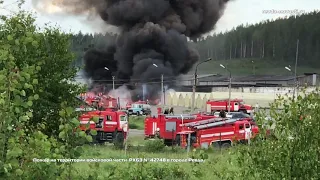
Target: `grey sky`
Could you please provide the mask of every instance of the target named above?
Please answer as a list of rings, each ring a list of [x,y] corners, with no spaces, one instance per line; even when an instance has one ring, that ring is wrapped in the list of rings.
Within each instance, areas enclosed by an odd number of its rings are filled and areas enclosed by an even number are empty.
[[[292,11],[292,16],[296,12],[308,12],[316,10],[317,7],[320,8],[320,0],[310,0],[306,1],[298,0],[236,0],[229,3],[227,7],[223,16],[217,24],[216,29],[212,32],[217,32],[229,30],[241,24],[251,24],[268,19],[275,19],[281,17],[288,16],[291,14],[288,12],[284,12],[284,10],[288,10]],[[89,21],[87,17],[77,17],[60,13],[61,14],[53,14],[40,12],[39,9],[43,10],[45,9],[40,7],[37,12],[38,18],[36,22],[41,27],[46,23],[51,22],[51,24],[56,24],[61,27],[62,30],[67,31],[77,32],[81,30],[82,32],[87,33],[99,32],[108,30],[110,31],[114,31],[116,30],[112,27],[104,25],[104,23],[97,19],[96,20],[90,19]],[[1,14],[8,14],[16,10],[15,4],[11,4],[17,0],[6,0],[0,11]],[[33,8],[31,0],[26,0],[26,4],[22,7],[27,10],[37,11]],[[264,13],[265,10],[277,10],[282,12],[268,13]],[[44,2],[51,0],[40,0]]]

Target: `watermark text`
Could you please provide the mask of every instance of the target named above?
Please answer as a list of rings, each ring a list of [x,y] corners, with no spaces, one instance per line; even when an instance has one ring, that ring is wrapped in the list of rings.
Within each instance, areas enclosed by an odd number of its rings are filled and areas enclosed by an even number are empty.
[[[88,162],[138,162],[136,163],[145,162],[168,162],[172,163],[174,162],[178,163],[197,162],[204,162],[204,160],[202,159],[194,159],[190,158],[182,159],[176,159],[158,158],[137,158],[119,159],[110,158],[106,159],[94,159],[96,158],[88,159],[49,159],[47,158],[43,159],[39,159],[35,158],[34,157],[33,162],[39,163],[43,162],[54,163],[56,162],[61,163],[69,163]]]
[[[262,13],[265,14],[292,14],[290,15],[295,14],[301,14],[305,13],[305,10],[293,9],[295,10],[280,10],[272,9],[270,10],[262,10]]]

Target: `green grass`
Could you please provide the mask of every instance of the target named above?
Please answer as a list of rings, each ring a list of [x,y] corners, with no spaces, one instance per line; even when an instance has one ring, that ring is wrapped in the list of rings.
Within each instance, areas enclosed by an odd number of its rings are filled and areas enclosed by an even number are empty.
[[[235,60],[230,60],[210,61],[199,65],[198,70],[199,74],[208,74],[212,73],[227,74],[226,70],[218,66],[221,64],[229,68],[233,75],[239,75],[237,76],[246,75],[251,75],[254,73],[257,75],[290,75],[290,72],[283,67],[291,65],[292,71],[295,63],[294,60],[290,63],[281,61],[274,61],[268,60],[254,59],[254,63],[252,63],[252,59],[233,59]],[[314,67],[300,66],[298,62],[297,74],[302,74],[306,72],[313,72],[320,73],[320,67]],[[191,71],[189,73],[193,75],[194,71]]]
[[[95,173],[99,174],[100,179],[104,179],[109,175],[114,173],[116,177],[108,177],[111,179],[139,179],[138,176],[145,177],[141,179],[182,179],[186,180],[191,179],[215,180],[222,179],[218,176],[227,169],[233,172],[237,172],[239,169],[236,165],[230,166],[226,161],[235,161],[235,156],[229,154],[230,150],[217,151],[212,149],[207,151],[208,159],[201,163],[181,162],[129,162],[131,158],[155,158],[164,159],[162,158],[171,159],[186,159],[191,157],[194,155],[193,159],[200,159],[200,155],[195,152],[191,152],[187,153],[185,149],[168,147],[162,147],[159,151],[155,151],[152,149],[147,149],[157,143],[150,143],[150,141],[145,141],[144,145],[149,143],[149,147],[135,147],[129,146],[127,153],[126,155],[124,150],[117,150],[112,146],[102,145],[98,146],[85,146],[83,156],[80,158],[89,159],[93,158],[98,159],[126,159],[128,162],[109,162],[89,163],[83,162],[75,163],[76,170],[79,170],[79,175],[83,177]],[[93,179],[99,179],[98,177]]]
[[[132,129],[144,130],[144,124],[145,116],[130,116],[129,121],[129,128]]]
[[[144,136],[133,136],[129,134],[128,139],[128,144],[133,145],[133,146],[144,145],[146,141],[142,138],[144,138]]]

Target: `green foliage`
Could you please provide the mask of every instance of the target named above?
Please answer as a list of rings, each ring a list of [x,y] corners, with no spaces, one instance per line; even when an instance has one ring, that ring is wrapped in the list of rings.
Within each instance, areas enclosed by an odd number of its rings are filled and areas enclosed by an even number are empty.
[[[57,151],[61,153],[65,159],[76,159],[80,157],[83,152],[83,149],[81,145],[88,141],[90,137],[92,142],[92,137],[89,135],[84,134],[80,129],[78,129],[80,123],[77,119],[72,117],[76,117],[76,115],[74,111],[74,108],[70,107],[68,107],[66,101],[61,104],[62,109],[59,111],[60,117],[61,115],[60,122],[59,131],[60,147]],[[74,173],[76,173],[76,171],[71,163],[66,163],[62,164],[66,170],[60,175],[61,179],[73,179]]]
[[[255,179],[317,179],[320,177],[319,170],[320,166],[319,157],[319,144],[320,134],[319,136],[320,124],[319,120],[320,118],[320,96],[318,89],[312,92],[304,92],[295,99],[288,96],[281,97],[272,104],[271,103],[270,117],[272,118],[275,125],[269,136],[265,140],[266,134],[266,128],[271,127],[266,124],[264,113],[258,115],[257,119],[261,130],[260,134],[252,143],[253,146],[239,147],[237,152],[239,166],[241,167],[240,174],[238,174],[240,179],[248,179],[248,177]],[[279,108],[283,108],[283,111],[278,111]]]
[[[2,117],[0,124],[0,176],[8,179],[17,178],[24,176],[24,169],[32,160],[31,156],[33,151],[30,147],[35,143],[44,142],[36,148],[42,149],[40,153],[47,154],[48,140],[43,139],[43,134],[35,129],[32,130],[25,128],[30,120],[33,116],[33,96],[37,95],[31,82],[36,79],[38,71],[35,65],[29,65],[19,66],[17,61],[21,60],[19,56],[16,56],[15,51],[22,51],[33,47],[29,40],[21,35],[16,37],[16,35],[21,33],[23,26],[18,23],[16,27],[12,28],[8,22],[8,18],[4,24],[0,24],[0,69],[0,117]],[[12,20],[15,21],[18,17],[13,17]],[[34,137],[37,137],[37,142]]]
[[[3,26],[1,35],[2,43],[9,47],[10,46],[10,53],[15,59],[15,65],[20,69],[27,65],[36,69],[37,73],[34,79],[22,85],[26,88],[21,94],[29,93],[33,92],[36,95],[28,97],[30,101],[27,105],[33,105],[33,115],[28,125],[35,127],[39,123],[44,123],[45,127],[45,133],[49,135],[53,134],[58,135],[59,119],[60,118],[59,114],[60,104],[64,101],[68,102],[68,106],[75,107],[78,102],[75,97],[77,95],[84,90],[77,85],[70,83],[76,75],[77,69],[71,66],[74,56],[69,49],[70,43],[70,35],[62,33],[56,28],[52,27],[48,27],[40,32],[34,23],[35,19],[30,14],[24,13],[20,13],[11,18],[7,18]],[[22,77],[26,79],[31,77]]]
[[[286,73],[283,67],[291,64],[296,54],[296,44],[298,37],[300,40],[299,47],[299,65],[298,74],[306,72],[319,72],[320,44],[317,40],[319,39],[319,28],[315,27],[319,22],[320,11],[298,15],[296,19],[292,16],[288,18],[283,18],[272,21],[268,20],[251,25],[241,25],[227,32],[212,35],[205,38],[200,38],[196,43],[188,42],[199,51],[200,59],[204,60],[210,57],[216,60],[199,66],[198,71],[205,73],[226,73],[219,65],[220,62],[227,65],[234,75],[263,74],[282,74]],[[102,34],[83,34],[80,32],[72,37],[73,41],[72,50],[76,53],[77,57],[75,64],[80,67],[82,64],[83,50],[95,46],[103,49],[109,43],[114,41],[116,35],[110,33]]]
[[[208,57],[212,57],[217,60],[236,59],[250,58],[259,59],[268,59],[270,64],[281,61],[290,62],[290,64],[294,58],[295,60],[296,44],[298,38],[300,40],[299,57],[305,60],[299,61],[299,65],[303,65],[311,67],[315,66],[319,68],[319,63],[318,61],[320,54],[317,50],[320,48],[319,44],[313,39],[319,39],[319,29],[314,25],[319,23],[320,11],[315,11],[304,14],[301,14],[296,17],[293,15],[287,18],[283,18],[275,20],[268,20],[250,25],[241,25],[228,32],[216,34],[205,38],[200,38],[196,45],[202,59],[206,59]],[[254,64],[250,63],[251,69]],[[258,68],[256,72],[260,71]]]
[[[188,157],[185,150],[183,152],[173,153],[170,149],[164,150],[161,152],[154,152],[150,153],[143,150],[138,151],[134,150],[128,151],[129,157],[128,157],[122,152],[117,150],[117,151],[105,146],[97,146],[95,147],[87,147],[81,158],[102,158],[127,159],[127,162],[89,163],[91,164],[83,163],[75,164],[80,171],[79,177],[86,180],[89,175],[93,179],[103,180],[104,179],[126,179],[130,180],[141,179],[170,179],[197,180],[220,179],[216,174],[220,174],[225,169],[231,169],[229,164],[225,163],[227,158],[225,157],[230,157],[229,154],[214,154],[207,151],[195,151]],[[165,162],[164,159],[172,160],[173,159],[182,159],[193,158],[198,159],[205,158],[204,162]],[[140,157],[142,161],[136,163],[127,158],[135,159]],[[149,159],[149,161],[144,162],[143,159]]]
[[[130,117],[129,122],[129,129],[133,129],[144,130],[144,123],[145,117],[137,116],[130,116],[129,119]]]
[[[73,97],[79,89],[77,85],[73,85],[66,81],[73,77],[75,72],[74,69],[68,67],[68,61],[72,61],[71,53],[66,50],[69,36],[62,34],[56,29],[51,29],[47,28],[44,32],[39,32],[33,24],[35,20],[30,14],[21,12],[11,17],[1,18],[5,22],[0,25],[0,114],[1,119],[0,123],[0,177],[4,179],[71,179],[76,172],[71,164],[58,162],[37,162],[42,159],[50,160],[69,158],[77,158],[81,155],[82,149],[78,146],[85,141],[87,136],[81,136],[80,130],[75,130],[79,123],[74,117],[77,117],[72,107],[73,103]],[[54,136],[50,132],[55,132],[59,137]],[[53,46],[47,50],[46,46]]]
[[[162,152],[164,149],[165,148],[164,141],[160,139],[156,139],[152,140],[148,140],[145,144],[144,149],[148,152]]]

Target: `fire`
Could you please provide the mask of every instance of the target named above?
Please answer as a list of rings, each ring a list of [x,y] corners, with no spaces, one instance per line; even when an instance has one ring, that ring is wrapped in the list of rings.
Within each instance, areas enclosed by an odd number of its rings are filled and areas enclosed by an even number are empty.
[[[32,0],[32,2],[34,9],[38,12],[45,14],[60,14],[66,12],[71,12],[77,14],[90,15],[93,10],[94,12],[94,9],[89,7],[82,7],[82,4],[84,3],[78,2],[76,4],[75,0]],[[72,5],[71,4],[75,5],[67,8],[66,6]]]
[[[61,13],[64,11],[57,5],[62,2],[60,1],[62,0],[33,0],[32,2],[34,6],[33,6],[36,11],[41,13],[52,14],[56,14]]]

